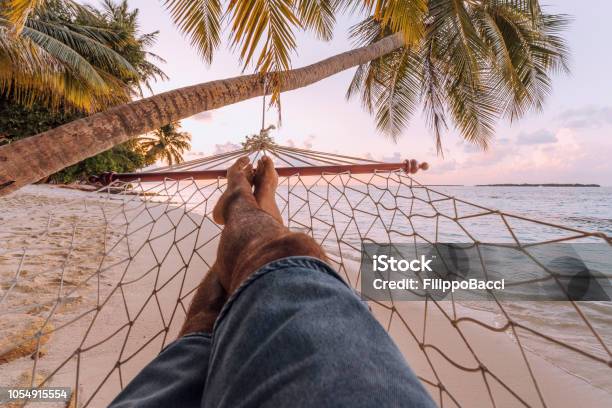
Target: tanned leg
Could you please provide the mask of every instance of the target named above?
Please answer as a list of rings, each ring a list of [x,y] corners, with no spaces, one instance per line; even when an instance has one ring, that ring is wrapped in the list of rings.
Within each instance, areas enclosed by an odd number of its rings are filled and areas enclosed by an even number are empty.
[[[185,321],[179,335],[180,338],[186,334],[197,332],[211,332],[217,317],[227,298],[227,293],[219,281],[220,271],[219,263],[215,263],[206,275],[198,287],[187,312]],[[229,196],[239,190],[250,193],[254,172],[248,158],[242,157],[228,169],[228,185],[213,211],[213,218],[217,223],[221,224],[225,223],[223,211],[225,207],[225,202]]]
[[[224,225],[226,221],[224,213],[227,207],[227,200],[235,193],[239,191],[243,192],[245,194],[252,194],[251,192],[254,175],[254,171],[248,157],[241,157],[228,169],[227,176],[227,184],[226,189],[216,204],[213,210],[213,219],[217,224]]]
[[[262,266],[274,260],[290,256],[311,256],[326,260],[324,252],[318,244],[308,235],[290,232],[284,225],[275,201],[275,195],[278,184],[278,176],[270,159],[266,158],[260,161],[255,176],[255,195],[244,189],[237,189],[223,202],[224,208],[218,211],[224,215],[225,227],[222,232],[217,257],[220,273],[219,278],[222,285],[229,294],[233,293],[244,280]]]
[[[204,278],[198,287],[188,310],[186,318],[178,337],[181,337],[187,334],[200,332],[211,333],[216,319],[227,299],[227,293],[219,281],[218,266],[214,264]]]
[[[228,295],[232,294],[246,278],[262,266],[277,259],[292,256],[310,256],[326,260],[325,254],[321,247],[308,235],[290,232],[282,223],[280,212],[275,202],[275,194],[278,183],[278,176],[270,159],[260,161],[255,180],[247,158],[241,158],[227,170],[228,186],[213,211],[215,221],[225,226],[222,232],[215,265],[204,279],[195,295],[187,315],[182,334],[200,331],[210,331],[219,312]],[[255,195],[251,190],[251,180],[256,182]]]
[[[278,184],[278,175],[274,167],[272,160],[268,157],[264,155],[258,162],[257,168],[254,175],[253,183],[255,188],[254,193],[255,198],[260,208],[276,219],[279,223],[283,223],[282,217],[275,200],[275,195]]]

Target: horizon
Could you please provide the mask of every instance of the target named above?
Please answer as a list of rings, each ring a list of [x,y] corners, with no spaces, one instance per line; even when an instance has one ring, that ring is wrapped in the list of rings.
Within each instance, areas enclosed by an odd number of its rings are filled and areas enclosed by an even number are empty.
[[[607,158],[607,152],[612,151],[612,141],[605,137],[612,132],[612,105],[609,101],[612,85],[598,80],[604,72],[612,72],[612,56],[601,51],[597,56],[597,64],[593,63],[592,52],[605,49],[612,30],[605,22],[606,10],[612,11],[612,4],[597,0],[591,7],[583,7],[569,0],[557,0],[546,6],[548,11],[569,14],[573,20],[565,34],[570,50],[570,75],[554,75],[551,94],[547,99],[542,112],[531,112],[512,124],[505,120],[499,122],[489,150],[484,152],[464,141],[451,128],[443,136],[444,157],[436,156],[434,141],[421,116],[417,113],[396,144],[378,132],[370,115],[362,109],[357,99],[346,101],[344,96],[355,68],[348,70],[307,87],[282,94],[282,125],[272,135],[278,143],[335,153],[340,152],[351,155],[393,162],[412,158],[430,163],[429,171],[418,173],[416,177],[422,184],[457,184],[468,185],[502,183],[522,184],[567,183],[598,184],[612,187],[612,164]],[[208,81],[241,75],[242,70],[238,57],[229,51],[226,39],[217,52],[213,63],[209,67],[173,25],[169,15],[160,3],[141,0],[129,0],[130,7],[140,9],[141,33],[159,30],[158,41],[150,50],[168,61],[160,67],[169,75],[169,81],[153,83],[153,90],[157,93]],[[256,98],[216,110],[204,112],[181,121],[184,130],[192,134],[192,150],[185,155],[186,160],[234,149],[248,135],[258,132],[261,124],[262,98]],[[302,33],[297,35],[299,55],[293,58],[292,67],[301,67],[354,47],[347,38],[348,28],[357,21],[343,16],[337,22],[334,39],[329,42],[322,42]],[[266,114],[266,125],[276,124],[276,111],[269,109]],[[96,6],[99,1],[83,1]]]
[[[606,21],[612,1],[596,0],[587,7],[571,0],[556,0],[539,14],[540,1],[498,0],[335,3],[297,1],[91,0],[0,0],[0,90],[4,91],[0,104],[0,365],[0,401],[20,406],[47,400],[62,407],[189,406],[290,406],[294,400],[308,406],[470,406],[612,407],[612,82],[611,25]],[[346,37],[356,20],[341,13],[354,5],[367,19],[352,30],[371,44],[358,50]],[[336,16],[335,39],[327,43],[296,32],[296,57],[286,66],[296,29],[304,26],[327,39]],[[282,127],[268,97],[255,95],[311,84],[282,94]],[[434,136],[427,128],[427,119],[460,127]],[[505,113],[518,115],[534,104],[543,108],[517,121],[494,120]],[[239,62],[240,51],[260,62],[259,73]],[[217,54],[211,55],[222,24],[229,25]],[[196,44],[194,49],[175,27],[171,13]],[[400,138],[394,141],[376,130],[376,122]],[[346,101],[347,87],[361,98]],[[370,66],[337,71],[363,61]],[[310,380],[325,371],[325,381]],[[363,110],[361,95],[372,111]]]

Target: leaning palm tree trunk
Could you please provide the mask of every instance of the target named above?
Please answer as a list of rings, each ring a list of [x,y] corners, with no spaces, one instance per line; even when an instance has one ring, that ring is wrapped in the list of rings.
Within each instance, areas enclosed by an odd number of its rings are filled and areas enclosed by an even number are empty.
[[[5,195],[26,185],[35,182],[64,168],[168,123],[182,119],[203,111],[214,109],[263,95],[265,91],[265,79],[257,75],[248,75],[204,83],[171,91],[119,106],[110,109],[5,146],[0,147],[0,196]],[[289,91],[312,84],[337,73],[380,57],[402,46],[403,42],[401,34],[395,34],[371,45],[345,52],[305,67],[285,72],[280,91]]]

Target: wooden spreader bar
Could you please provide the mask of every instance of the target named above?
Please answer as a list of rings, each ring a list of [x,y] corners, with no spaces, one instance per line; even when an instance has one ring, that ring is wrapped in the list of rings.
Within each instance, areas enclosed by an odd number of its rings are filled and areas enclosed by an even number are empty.
[[[277,167],[276,169],[280,177],[286,177],[298,175],[303,176],[319,176],[326,173],[333,174],[349,172],[353,174],[362,174],[373,173],[376,171],[387,171],[402,170],[408,174],[413,174],[420,170],[427,170],[429,166],[426,162],[420,163],[413,159],[404,161],[399,163],[374,163],[318,166],[288,167]],[[104,173],[97,177],[93,177],[91,181],[98,182],[107,185],[115,181],[121,181],[128,182],[138,180],[142,182],[157,182],[169,179],[174,180],[190,179],[199,180],[211,180],[225,177],[228,169],[212,169],[210,170],[174,171],[154,172],[128,173]]]

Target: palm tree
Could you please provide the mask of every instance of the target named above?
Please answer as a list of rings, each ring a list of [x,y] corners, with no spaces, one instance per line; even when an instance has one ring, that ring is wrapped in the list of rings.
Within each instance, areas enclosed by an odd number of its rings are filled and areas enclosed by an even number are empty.
[[[93,23],[102,25],[108,31],[112,32],[115,36],[109,44],[113,50],[124,56],[134,67],[136,71],[136,76],[123,79],[135,96],[143,97],[142,85],[153,93],[150,84],[151,80],[168,79],[167,75],[149,59],[158,62],[166,62],[159,56],[146,50],[157,42],[158,31],[141,34],[139,30],[139,9],[129,10],[128,0],[120,0],[116,4],[114,0],[102,0],[101,8],[88,8],[89,13],[94,15]],[[89,26],[92,22],[88,19],[78,19],[77,23]]]
[[[347,92],[347,98],[360,93],[364,107],[375,115],[378,128],[395,140],[421,105],[434,136],[438,153],[442,153],[442,134],[450,120],[465,139],[486,149],[493,135],[496,121],[502,116],[514,121],[530,109],[541,110],[544,99],[550,90],[550,72],[567,71],[567,51],[564,42],[557,34],[567,25],[567,17],[538,13],[534,20],[531,7],[535,2],[524,2],[524,7],[516,6],[522,2],[486,0],[468,2],[460,1],[432,0],[424,35],[418,42],[405,46],[361,66],[357,70]],[[371,45],[392,34],[390,28],[377,19],[369,17],[351,29],[351,35],[360,45]],[[454,9],[461,6],[458,14]]]
[[[141,83],[148,87],[151,79],[166,78],[165,74],[145,57],[160,58],[144,50],[155,41],[157,32],[137,36],[137,11],[127,11],[127,1],[116,4],[111,0],[104,0],[101,10],[80,6],[69,1],[47,0],[45,7],[35,8],[26,18],[19,35],[15,35],[14,26],[8,18],[8,9],[4,8],[0,12],[0,62],[3,68],[0,72],[0,95],[6,95],[12,102],[28,105],[36,101],[45,106],[67,108],[91,113],[121,103],[128,103],[135,91],[142,96]]]
[[[54,107],[61,106],[91,112],[130,100],[130,86],[127,82],[138,79],[139,74],[136,68],[111,46],[112,42],[118,43],[121,39],[111,31],[91,24],[97,17],[89,9],[68,3],[52,2],[44,8],[37,8],[25,19],[19,36],[14,34],[13,27],[4,8],[0,15],[0,64],[4,67],[0,71],[0,95],[6,95],[15,103],[29,104],[35,102]]]
[[[161,160],[171,165],[183,162],[183,153],[191,148],[191,135],[187,132],[180,132],[180,122],[172,122],[161,127],[154,131],[152,135],[139,138],[140,147],[146,152],[146,156],[149,162],[153,163],[157,160]]]
[[[211,60],[221,41],[222,21],[228,21],[230,42],[239,49],[245,66],[253,65],[258,73],[178,89],[114,108],[4,147],[0,147],[0,159],[6,158],[0,168],[0,196],[83,158],[168,123],[205,111],[266,94],[278,103],[280,92],[300,88],[352,67],[359,67],[349,90],[349,96],[360,91],[366,108],[375,113],[378,126],[395,138],[421,103],[440,150],[442,130],[453,123],[467,140],[486,147],[492,137],[495,121],[504,116],[514,120],[530,109],[540,109],[544,96],[550,91],[550,74],[566,68],[566,46],[559,34],[568,20],[563,16],[544,13],[537,0],[274,0],[230,1],[224,13],[221,0],[165,0],[166,4],[175,22],[205,59]],[[297,46],[294,32],[300,29],[312,31],[321,38],[330,40],[337,12],[348,12],[361,16],[363,21],[351,31],[363,46],[299,69],[291,69],[290,59]],[[26,3],[43,3],[45,0],[7,0],[11,6],[11,18],[17,32],[27,10]]]

